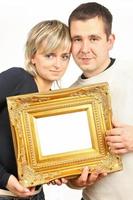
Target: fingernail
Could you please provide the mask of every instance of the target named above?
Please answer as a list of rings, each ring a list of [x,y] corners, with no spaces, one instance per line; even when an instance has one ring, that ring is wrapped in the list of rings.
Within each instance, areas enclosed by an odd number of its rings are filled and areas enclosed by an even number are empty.
[[[25,192],[29,192],[30,190],[27,188],[24,189]]]
[[[88,170],[89,172],[89,167],[87,166],[86,165],[84,169]]]

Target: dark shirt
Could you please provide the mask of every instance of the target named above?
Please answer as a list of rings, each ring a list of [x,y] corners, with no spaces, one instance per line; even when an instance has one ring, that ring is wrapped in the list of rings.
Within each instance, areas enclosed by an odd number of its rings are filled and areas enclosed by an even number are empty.
[[[16,178],[17,176],[17,168],[15,159],[15,155],[13,145],[9,119],[7,107],[6,97],[29,93],[38,92],[37,86],[32,75],[31,75],[26,71],[21,68],[15,67],[7,70],[1,73],[0,74],[0,188],[4,190],[10,175],[13,174]]]
[[[109,64],[104,71],[108,69],[109,68],[114,64],[115,60],[114,58],[110,58],[110,63]],[[81,76],[82,79],[87,79],[87,78],[83,73]]]

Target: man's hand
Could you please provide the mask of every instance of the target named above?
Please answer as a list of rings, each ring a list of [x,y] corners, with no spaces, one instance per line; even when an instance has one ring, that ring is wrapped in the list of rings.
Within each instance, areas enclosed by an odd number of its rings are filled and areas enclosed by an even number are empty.
[[[65,178],[59,178],[61,179],[56,179],[48,183],[48,186],[50,184],[54,185],[58,185],[59,186],[63,184],[65,184],[69,181]]]
[[[15,195],[19,197],[28,197],[34,195],[35,189],[35,187],[30,188],[26,188],[21,185],[18,181],[15,176],[11,175],[9,178],[6,188]]]
[[[122,154],[126,153],[131,152],[133,151],[133,126],[129,125],[122,124],[118,122],[113,121],[113,124],[114,128],[108,131],[107,130],[107,135],[105,139],[109,147],[111,152],[117,154]]]
[[[91,173],[90,175],[89,170],[88,166],[87,168],[86,166],[83,170],[81,175],[76,178],[72,179],[71,178],[68,182],[68,186],[70,186],[72,188],[76,188],[78,189],[89,186],[93,184],[97,181],[101,179],[103,177],[107,175],[107,173],[101,172],[96,171]]]

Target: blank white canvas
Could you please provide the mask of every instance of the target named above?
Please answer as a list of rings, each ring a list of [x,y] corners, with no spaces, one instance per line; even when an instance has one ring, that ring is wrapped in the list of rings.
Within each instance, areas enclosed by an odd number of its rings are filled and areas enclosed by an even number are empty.
[[[41,149],[42,155],[49,155],[68,152],[86,149],[92,147],[91,141],[89,124],[86,111],[81,111],[83,112],[77,112],[71,113],[52,116],[40,118],[36,119],[37,134],[40,142]]]

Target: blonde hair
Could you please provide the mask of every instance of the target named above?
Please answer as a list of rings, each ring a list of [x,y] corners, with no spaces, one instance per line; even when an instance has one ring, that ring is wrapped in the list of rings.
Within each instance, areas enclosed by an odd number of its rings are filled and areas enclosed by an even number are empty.
[[[26,69],[31,75],[36,76],[36,72],[34,64],[32,63],[32,59],[37,51],[38,49],[43,48],[42,53],[49,53],[59,48],[65,49],[71,45],[71,40],[68,27],[63,23],[57,20],[46,20],[48,21],[43,21],[34,26],[29,33],[26,44],[25,53],[25,63]],[[43,47],[43,43],[45,42],[45,44]]]

